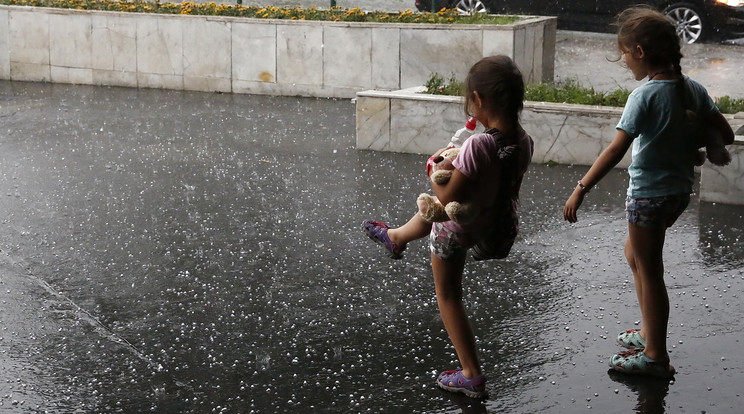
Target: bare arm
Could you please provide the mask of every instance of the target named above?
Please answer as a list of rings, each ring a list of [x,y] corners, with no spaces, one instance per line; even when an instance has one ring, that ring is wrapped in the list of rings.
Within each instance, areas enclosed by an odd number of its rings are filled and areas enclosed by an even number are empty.
[[[447,183],[440,185],[431,181],[432,189],[440,202],[444,205],[452,201],[462,202],[467,199],[470,190],[471,184],[470,180],[458,170],[454,169],[450,179]]]
[[[584,195],[594,186],[613,168],[621,161],[632,143],[632,139],[624,130],[618,130],[611,144],[602,152],[582,179],[581,179],[584,189],[577,185],[564,207],[564,219],[572,223],[577,222],[577,211],[583,201]]]

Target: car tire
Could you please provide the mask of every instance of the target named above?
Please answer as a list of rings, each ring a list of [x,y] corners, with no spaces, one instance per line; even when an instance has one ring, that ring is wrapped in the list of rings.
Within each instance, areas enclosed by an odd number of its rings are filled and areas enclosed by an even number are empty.
[[[479,0],[461,0],[453,2],[452,8],[457,10],[460,15],[470,15],[476,13],[486,13],[488,12],[487,8],[483,2]]]
[[[672,20],[676,27],[677,34],[683,42],[690,44],[702,41],[709,36],[710,29],[708,20],[705,15],[701,13],[698,7],[687,3],[675,3],[663,9],[663,13]]]

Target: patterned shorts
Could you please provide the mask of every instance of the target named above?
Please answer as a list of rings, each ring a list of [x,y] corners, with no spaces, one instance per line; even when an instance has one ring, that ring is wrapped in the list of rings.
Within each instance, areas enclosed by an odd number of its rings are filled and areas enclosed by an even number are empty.
[[[626,200],[626,209],[628,221],[633,224],[643,227],[659,227],[668,228],[676,221],[689,204],[690,198],[690,194],[679,194],[677,195],[634,199],[629,196]]]
[[[431,253],[443,260],[448,260],[462,257],[466,255],[468,249],[475,243],[463,234],[455,232],[446,228],[440,223],[433,223],[430,235],[430,247]]]

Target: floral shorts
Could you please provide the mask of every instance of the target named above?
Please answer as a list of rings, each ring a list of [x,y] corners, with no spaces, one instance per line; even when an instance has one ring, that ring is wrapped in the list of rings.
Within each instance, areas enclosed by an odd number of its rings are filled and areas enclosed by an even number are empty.
[[[690,198],[689,194],[679,194],[677,195],[634,199],[629,196],[626,200],[626,210],[628,221],[633,224],[643,227],[659,227],[668,228],[676,221],[689,204]]]
[[[442,223],[434,222],[430,235],[430,247],[431,253],[443,260],[449,260],[465,256],[468,249],[474,245],[474,242],[461,233],[455,232],[443,226]]]

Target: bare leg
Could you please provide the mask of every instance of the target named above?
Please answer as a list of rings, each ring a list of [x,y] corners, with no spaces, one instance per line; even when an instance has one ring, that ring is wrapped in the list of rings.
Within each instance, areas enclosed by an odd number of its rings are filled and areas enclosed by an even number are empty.
[[[432,254],[431,258],[438,306],[444,326],[455,348],[458,358],[463,369],[462,374],[467,378],[473,378],[482,374],[477,354],[474,334],[465,311],[462,299],[462,277],[465,260],[465,256],[455,260],[444,261]]]
[[[633,248],[630,241],[630,237],[627,237],[625,245],[625,253],[626,259],[633,274],[634,278],[634,285],[636,289],[637,296],[638,302],[641,312],[642,320],[643,320],[644,311],[643,304],[643,285],[640,278],[635,260]],[[646,336],[646,332],[644,332],[644,327],[642,324],[640,335],[645,340]]]
[[[669,359],[666,347],[666,341],[669,313],[669,300],[664,280],[663,251],[666,229],[641,227],[629,223],[629,243],[632,250],[632,259],[635,264],[637,275],[636,279],[642,312],[642,327],[646,342],[645,355],[652,359],[659,361],[665,361]]]
[[[408,242],[422,238],[428,235],[431,231],[432,223],[425,221],[417,212],[410,220],[401,227],[389,229],[387,233],[391,241],[400,246],[405,246]]]

